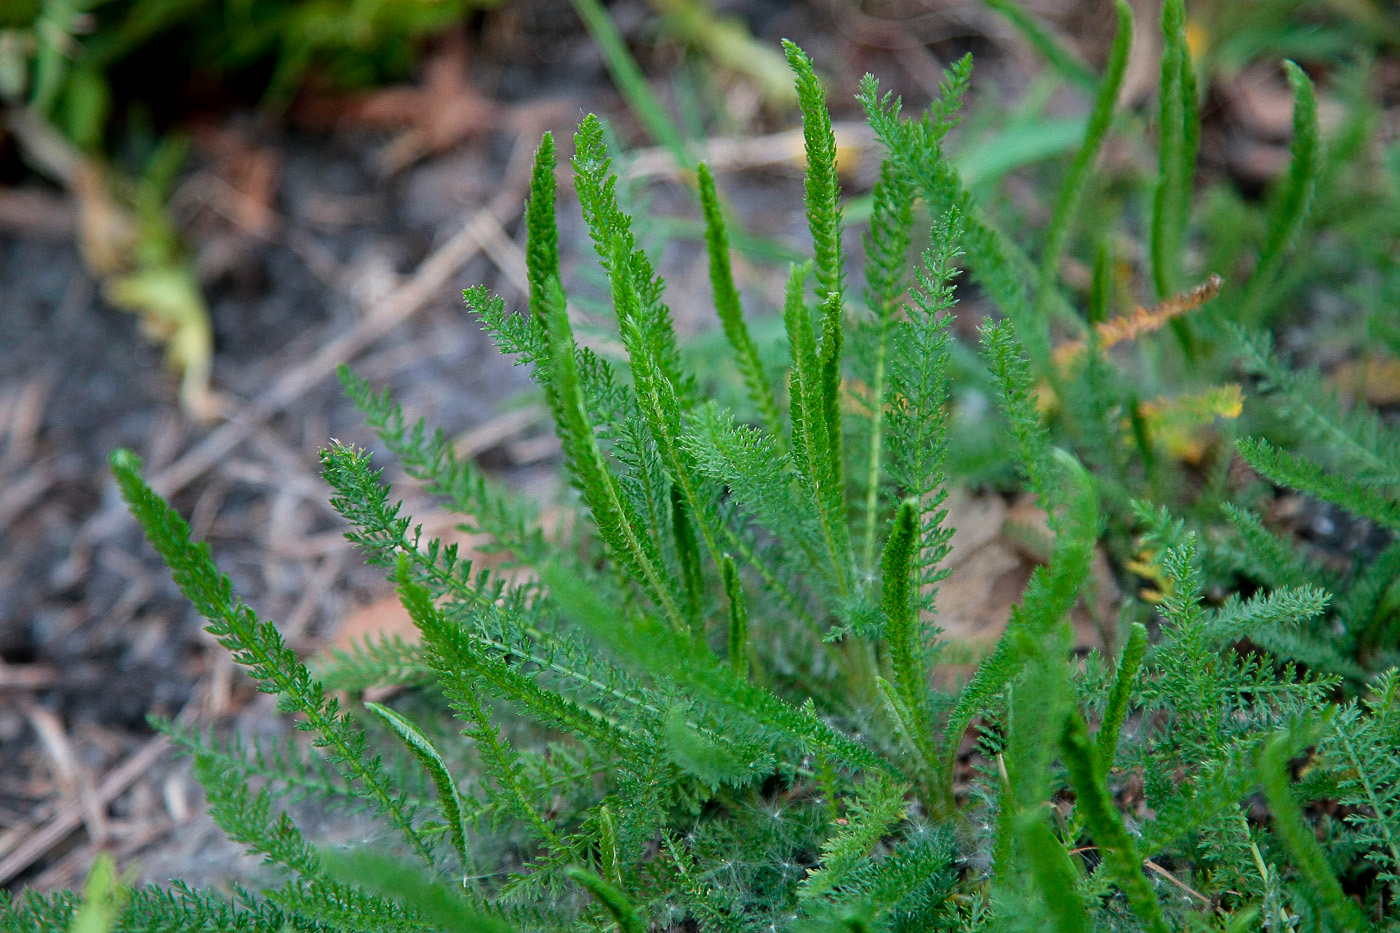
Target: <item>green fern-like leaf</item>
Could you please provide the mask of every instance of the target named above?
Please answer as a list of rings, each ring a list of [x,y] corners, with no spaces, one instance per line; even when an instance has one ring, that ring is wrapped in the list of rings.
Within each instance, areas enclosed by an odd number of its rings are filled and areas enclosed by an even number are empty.
[[[1275,818],[1275,829],[1299,870],[1318,898],[1335,929],[1361,932],[1370,926],[1356,905],[1344,892],[1314,834],[1307,826],[1289,785],[1286,768],[1294,742],[1285,734],[1272,739],[1260,753],[1260,768],[1264,793]]]
[[[428,863],[432,858],[399,794],[386,784],[377,759],[367,754],[364,735],[348,718],[286,646],[274,625],[260,620],[233,595],[231,582],[215,568],[207,545],[191,543],[189,525],[140,478],[140,459],[127,451],[115,452],[111,464],[123,495],[153,545],[170,568],[178,586],[209,623],[208,630],[259,683],[260,690],[277,695],[280,708],[305,717],[299,725],[313,734],[318,745],[326,749],[345,774],[401,833],[418,856]]]
[[[1351,703],[1339,713],[1319,746],[1320,755],[1340,771],[1341,800],[1355,809],[1345,819],[1357,828],[1361,841],[1370,847],[1365,857],[1378,867],[1380,881],[1388,885],[1392,894],[1400,889],[1400,766],[1393,753],[1400,736],[1400,678],[1393,669],[1379,678],[1370,697],[1363,703]]]
[[[908,791],[907,785],[892,783],[876,776],[861,785],[849,805],[847,824],[823,844],[819,868],[810,871],[799,887],[799,900],[807,900],[821,898],[851,883],[854,869],[869,856],[879,842],[906,814],[905,796]]]
[[[1246,461],[1262,475],[1281,486],[1287,486],[1317,497],[1391,529],[1400,529],[1400,503],[1395,498],[1380,494],[1371,487],[1348,477],[1327,471],[1315,463],[1276,447],[1261,438],[1246,438],[1239,442],[1238,449]]]

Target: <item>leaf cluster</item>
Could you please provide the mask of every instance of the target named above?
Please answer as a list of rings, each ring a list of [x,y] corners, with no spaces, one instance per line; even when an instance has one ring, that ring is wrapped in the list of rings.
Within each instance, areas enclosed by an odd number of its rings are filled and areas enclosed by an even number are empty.
[[[1189,278],[1199,94],[1180,2],[1168,0],[1164,14],[1159,157],[1140,277],[1166,304],[1116,318],[1113,250],[1099,242],[1085,296],[1063,290],[1059,274],[1096,187],[1095,157],[1113,126],[1133,17],[1120,3],[1116,50],[1101,80],[1067,58],[1056,66],[1094,91],[1094,116],[1053,200],[1052,225],[1034,257],[971,192],[946,150],[971,73],[969,59],[949,67],[939,99],[914,118],[868,77],[859,97],[885,154],[873,195],[861,294],[848,287],[842,198],[826,97],[808,56],[787,44],[803,117],[812,262],[790,266],[782,318],[787,363],[774,380],[737,290],[717,182],[704,165],[696,171],[715,306],[748,407],[738,412],[708,397],[705,374],[687,369],[656,267],[620,197],[601,121],[586,117],[573,140],[575,192],[611,297],[622,357],[610,360],[578,342],[561,270],[553,137],[538,149],[527,212],[528,315],[477,288],[465,297],[503,351],[528,364],[555,423],[571,485],[566,532],[545,534],[535,513],[348,369],[341,378],[386,450],[504,558],[503,569],[480,570],[457,548],[425,539],[363,450],[335,443],[322,452],[323,474],[364,558],[388,573],[417,629],[417,640],[370,642],[308,667],[236,595],[184,521],[145,484],[133,454],[112,457],[122,495],[215,637],[311,739],[265,746],[163,727],[192,751],[216,823],[275,867],[277,881],[258,892],[103,891],[112,929],[561,930],[1360,930],[1400,924],[1400,731],[1393,643],[1398,546],[1349,567],[1323,559],[1262,518],[1260,484],[1232,480],[1232,450],[1262,478],[1392,531],[1400,527],[1400,439],[1379,417],[1345,410],[1315,375],[1288,368],[1261,327],[1328,179],[1311,83],[1289,68],[1296,104],[1294,165],[1271,204],[1252,279],[1215,305],[1218,284],[1172,297]],[[938,594],[954,544],[946,506],[957,460],[961,392],[987,399],[984,433],[996,439],[1002,483],[1032,495],[1046,516],[1046,548],[995,645],[958,679],[940,625]],[[358,808],[391,830],[371,853],[320,850],[283,809],[303,797]],[[1106,565],[1137,590],[1098,650],[1084,652],[1076,619],[1092,605]],[[58,929],[93,911],[68,894],[7,903],[5,928]],[[1134,352],[1173,362],[1195,395],[1149,400],[1128,365]],[[964,268],[993,306],[973,347],[953,334]],[[1247,417],[1234,405],[1224,375],[1251,381]],[[347,699],[389,684],[406,691],[388,703]],[[1168,325],[1175,340],[1144,351]],[[1184,494],[1192,469],[1205,488]]]

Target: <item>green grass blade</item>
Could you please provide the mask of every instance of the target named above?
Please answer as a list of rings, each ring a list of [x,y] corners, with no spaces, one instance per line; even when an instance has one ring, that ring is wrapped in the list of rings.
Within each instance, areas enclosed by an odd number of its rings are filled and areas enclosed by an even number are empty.
[[[1255,271],[1246,286],[1235,320],[1247,325],[1258,320],[1269,292],[1304,227],[1325,162],[1315,89],[1309,77],[1291,60],[1284,63],[1294,98],[1292,158],[1289,171],[1269,216],[1266,239]]]
[[[1135,689],[1135,681],[1144,659],[1148,643],[1147,629],[1139,623],[1134,623],[1120,658],[1114,682],[1096,738],[1095,767],[1100,774],[1107,774],[1112,767],[1116,754],[1120,731],[1131,698]]]
[[[522,768],[518,756],[499,733],[477,691],[448,691],[455,705],[464,716],[468,726],[466,733],[472,738],[487,768],[517,815],[533,823],[540,836],[556,850],[561,848],[561,842],[552,825],[530,802],[521,785]],[[437,636],[444,628],[441,614],[434,605],[429,591],[413,581],[410,558],[401,555],[396,570],[396,582],[401,602],[412,620],[440,658],[446,649]],[[410,743],[410,748],[433,773],[440,797],[455,797],[456,789],[442,761],[435,753],[425,758],[425,750]],[[385,720],[408,745],[412,740],[404,735],[396,724]],[[432,750],[431,745],[420,735],[421,744]]]
[[[746,601],[735,563],[729,554],[724,554],[722,565],[723,582],[728,603],[729,618],[728,635],[728,658],[731,666],[740,677],[747,680],[749,672],[749,637],[747,607]]]
[[[590,893],[613,917],[622,933],[646,933],[647,925],[643,923],[632,904],[621,891],[597,875],[579,866],[569,866],[564,869],[565,874]]]
[[[1334,925],[1332,929],[1360,932],[1373,928],[1353,901],[1347,896],[1332,869],[1312,827],[1306,822],[1290,786],[1288,767],[1294,744],[1290,735],[1284,733],[1269,741],[1260,754],[1259,764],[1265,797],[1273,814],[1272,828]]]
[[[1153,933],[1170,933],[1157,898],[1143,874],[1142,859],[1112,799],[1104,786],[1102,774],[1096,764],[1097,753],[1089,740],[1084,722],[1076,711],[1066,720],[1062,744],[1071,783],[1075,791],[1076,811],[1082,814],[1111,874],[1139,917]]]
[[[709,260],[709,271],[716,307],[725,335],[736,355],[736,361],[750,398],[772,436],[780,443],[783,438],[782,422],[777,403],[744,318],[738,290],[735,286],[730,258],[730,246],[723,215],[713,177],[708,167],[702,162],[698,169],[699,192],[705,220],[705,236]]]
[[[1016,835],[1020,841],[1037,888],[1049,913],[1051,926],[1055,933],[1093,933],[1084,903],[1077,890],[1078,876],[1070,857],[1056,837],[1042,814],[1035,811],[1023,811],[1018,815]]]
[[[111,933],[116,927],[130,898],[130,890],[118,875],[116,866],[110,854],[104,852],[98,855],[93,863],[84,886],[82,903],[68,927],[68,933]]]
[[[680,566],[692,631],[697,639],[704,640],[705,628],[703,612],[704,580],[701,565],[701,555],[684,494],[674,482],[670,488],[672,536],[677,558]]]
[[[571,0],[575,10],[601,51],[606,66],[628,106],[655,141],[670,151],[679,166],[689,167],[694,164],[683,134],[650,87],[608,12],[599,0]]]
[[[1059,192],[1042,248],[1039,266],[1037,301],[1037,317],[1049,315],[1051,294],[1056,286],[1060,261],[1090,174],[1112,122],[1114,109],[1123,82],[1133,35],[1133,20],[1131,8],[1125,0],[1119,0],[1116,6],[1118,25],[1104,77],[1099,85],[1082,144],[1073,161]]]
[[[982,0],[985,6],[1003,15],[1008,21],[1035,49],[1041,53],[1060,76],[1086,90],[1093,91],[1100,83],[1091,68],[1074,52],[1032,18],[1018,0]]]
[[[365,850],[349,853],[324,851],[320,854],[328,874],[342,884],[358,887],[411,909],[435,929],[455,933],[511,933],[512,927],[504,921],[483,912],[457,889],[382,854]]]
[[[1150,242],[1151,268],[1158,299],[1166,300],[1180,289],[1180,263],[1185,244],[1199,136],[1199,119],[1196,84],[1186,36],[1186,18],[1184,0],[1166,0],[1163,7],[1162,22],[1164,37],[1160,81],[1159,176],[1154,198]]]
[[[410,722],[393,710],[378,703],[366,700],[365,707],[390,729],[428,772],[437,791],[442,818],[450,838],[464,865],[469,863],[469,859],[457,788],[440,753],[428,738]]]

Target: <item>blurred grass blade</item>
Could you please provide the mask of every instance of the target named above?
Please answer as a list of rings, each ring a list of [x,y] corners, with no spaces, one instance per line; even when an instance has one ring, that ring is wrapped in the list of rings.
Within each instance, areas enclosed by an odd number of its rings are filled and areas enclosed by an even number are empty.
[[[1090,174],[1112,122],[1114,108],[1122,86],[1133,36],[1133,20],[1131,8],[1125,0],[1119,0],[1116,6],[1118,26],[1105,75],[1099,87],[1081,146],[1060,189],[1041,253],[1037,299],[1037,317],[1044,317],[1049,313],[1051,293],[1055,287],[1060,260]]]
[[[1319,843],[1312,827],[1307,823],[1293,794],[1288,775],[1288,766],[1294,743],[1292,736],[1285,732],[1270,740],[1260,754],[1260,770],[1265,797],[1273,814],[1272,828],[1333,924],[1330,929],[1359,932],[1374,929],[1344,890],[1328,863],[1327,854]]]
[[[1287,60],[1284,64],[1294,97],[1292,159],[1289,172],[1277,196],[1268,220],[1267,237],[1254,274],[1248,282],[1235,319],[1246,325],[1256,323],[1269,290],[1303,229],[1324,164],[1323,147],[1316,96],[1312,81],[1296,63]]]
[[[413,910],[434,929],[448,933],[511,933],[512,927],[504,921],[483,912],[459,892],[461,888],[454,889],[411,866],[379,853],[363,850],[347,853],[321,850],[320,857],[329,876],[345,884],[354,886],[397,902]]]
[[[651,0],[651,4],[664,18],[668,27],[676,37],[700,49],[714,64],[749,77],[758,89],[765,103],[773,107],[786,108],[795,103],[797,99],[784,56],[770,45],[756,39],[742,20],[736,17],[717,15],[710,0]]]
[[[1093,91],[1099,83],[1091,68],[1083,61],[1081,57],[1033,19],[1021,6],[1019,0],[982,0],[985,6],[1002,14],[1023,37],[1044,56],[1057,73],[1067,80],[1089,91]]]
[[[130,897],[130,892],[120,877],[110,854],[103,852],[98,855],[93,862],[84,888],[82,901],[68,926],[68,933],[107,933],[116,928],[119,919]]]
[[[1165,0],[1162,17],[1164,44],[1161,64],[1159,146],[1159,176],[1154,199],[1151,229],[1151,261],[1153,280],[1158,297],[1164,299],[1179,288],[1181,255],[1185,246],[1199,137],[1199,116],[1196,81],[1187,40],[1184,0]]]
[[[657,142],[670,150],[679,165],[688,169],[693,167],[695,162],[680,130],[650,87],[622,37],[600,0],[570,0],[601,52],[610,74],[634,115]]]
[[[1049,117],[1027,122],[1015,122],[949,155],[964,186],[979,189],[985,188],[1015,169],[1060,157],[1073,150],[1084,138],[1086,123],[1081,117]]]

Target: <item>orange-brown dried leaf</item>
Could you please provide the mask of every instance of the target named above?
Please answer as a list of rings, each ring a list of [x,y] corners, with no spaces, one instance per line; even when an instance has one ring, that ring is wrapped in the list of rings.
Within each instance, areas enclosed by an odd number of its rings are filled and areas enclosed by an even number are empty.
[[[343,127],[399,130],[403,132],[390,143],[382,158],[387,170],[397,171],[429,155],[447,151],[471,138],[494,131],[502,121],[502,107],[478,91],[470,80],[470,51],[465,37],[451,33],[439,48],[425,60],[421,84],[393,86],[345,98],[316,98],[304,100],[298,107],[298,114],[313,123],[332,123]]]
[[[1223,282],[1219,275],[1212,274],[1207,281],[1186,292],[1168,299],[1149,309],[1139,306],[1132,313],[1108,319],[1099,323],[1095,328],[1100,348],[1106,350],[1118,344],[1159,330],[1171,320],[1183,316],[1219,295]],[[1055,349],[1056,365],[1065,366],[1086,349],[1085,341],[1071,341]]]

